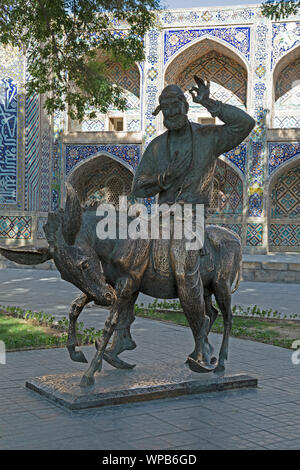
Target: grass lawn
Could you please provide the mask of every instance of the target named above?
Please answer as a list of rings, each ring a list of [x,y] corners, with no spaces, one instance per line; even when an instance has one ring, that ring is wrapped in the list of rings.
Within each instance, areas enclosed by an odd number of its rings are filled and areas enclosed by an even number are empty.
[[[69,321],[65,316],[57,321],[54,316],[41,312],[36,312],[29,310],[25,310],[19,307],[0,306],[0,340],[5,342],[7,351],[19,349],[57,347],[64,347],[67,342]],[[102,331],[94,328],[85,328],[83,322],[77,322],[76,327],[78,346],[94,344],[95,340],[102,335]]]
[[[16,307],[0,307],[0,340],[5,342],[7,351],[19,349],[55,347],[66,346],[68,326],[68,319],[64,318],[56,322],[54,317],[40,312],[34,312]],[[241,314],[234,314],[231,336],[262,342],[290,349],[294,340],[300,339],[300,321],[293,319],[278,319],[278,312],[262,311],[256,308],[244,311],[240,308],[234,309]],[[175,302],[170,308],[155,302],[147,308],[135,305],[135,314],[141,317],[170,322],[185,326],[189,326],[179,304]],[[85,328],[83,323],[79,322],[77,326],[77,336],[79,345],[93,344],[96,338],[101,337],[101,331],[93,328]],[[212,327],[212,331],[216,333],[223,333],[223,320],[220,314]]]
[[[57,329],[46,326],[39,325],[35,320],[26,320],[12,317],[13,316],[0,313],[0,339],[5,343],[7,351],[15,349],[23,349],[35,347],[45,347],[61,346],[65,345],[66,335]]]
[[[300,322],[293,320],[285,320],[247,317],[234,315],[232,328],[231,332],[231,336],[270,344],[290,349],[294,340],[300,339]],[[168,311],[160,312],[154,308],[142,308],[136,306],[135,311],[136,315],[141,317],[170,322],[188,327],[188,323],[183,313]],[[219,333],[223,333],[223,320],[220,314],[212,327],[212,332]]]

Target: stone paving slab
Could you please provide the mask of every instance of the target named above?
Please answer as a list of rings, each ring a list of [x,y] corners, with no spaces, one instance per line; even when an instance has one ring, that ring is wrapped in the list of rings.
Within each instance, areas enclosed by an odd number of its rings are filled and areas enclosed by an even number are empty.
[[[207,374],[200,374],[192,372],[187,365],[180,362],[174,363],[170,362],[168,365],[157,363],[150,366],[137,366],[133,371],[115,370],[105,370],[95,376],[95,385],[84,388],[80,386],[82,372],[48,375],[27,380],[25,386],[53,402],[72,410],[76,410],[134,402],[143,401],[187,395],[253,387],[257,387],[257,379],[245,374],[219,374],[211,372]]]

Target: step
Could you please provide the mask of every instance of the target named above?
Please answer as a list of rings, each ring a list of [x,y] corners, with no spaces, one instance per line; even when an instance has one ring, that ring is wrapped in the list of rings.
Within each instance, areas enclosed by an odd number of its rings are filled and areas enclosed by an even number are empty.
[[[262,282],[295,283],[300,283],[300,256],[295,254],[295,261],[293,261],[288,257],[282,256],[281,260],[277,258],[273,259],[266,256],[262,260],[257,260],[257,257],[253,257],[247,256],[247,258],[244,257],[242,265],[243,266],[242,273],[242,280],[247,281]]]

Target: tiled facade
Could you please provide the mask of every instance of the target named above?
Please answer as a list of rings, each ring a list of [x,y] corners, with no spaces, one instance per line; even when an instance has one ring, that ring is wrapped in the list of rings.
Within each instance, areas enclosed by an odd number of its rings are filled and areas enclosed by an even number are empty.
[[[99,182],[99,190],[89,189],[89,198],[103,198],[103,174],[116,186],[126,180],[126,190],[145,148],[153,138],[164,131],[161,114],[155,117],[151,114],[158,103],[159,94],[166,84],[177,83],[185,90],[190,104],[189,117],[194,121],[211,117],[205,109],[192,103],[188,90],[195,74],[211,79],[211,93],[214,98],[241,107],[256,119],[256,127],[246,141],[237,148],[220,157],[215,176],[214,196],[216,204],[211,214],[211,222],[230,228],[240,234],[245,252],[264,253],[271,251],[300,251],[300,186],[300,28],[299,19],[291,17],[281,22],[274,22],[261,16],[259,7],[251,7],[178,10],[164,11],[158,14],[159,27],[148,32],[145,38],[145,61],[124,72],[114,62],[105,63],[109,78],[125,89],[129,111],[123,113],[111,108],[106,115],[98,114],[95,120],[86,119],[82,123],[72,122],[65,115],[57,114],[49,119],[43,109],[43,98],[25,96],[26,64],[21,54],[10,49],[0,49],[0,236],[3,242],[14,245],[45,243],[42,227],[48,212],[56,210],[64,204],[64,180],[72,178],[84,162],[90,162],[96,155],[99,172],[93,175],[93,187]],[[123,118],[123,132],[109,132],[111,118]],[[154,198],[144,201],[150,210]],[[111,159],[111,172],[106,164]],[[103,161],[101,174],[101,157]]]

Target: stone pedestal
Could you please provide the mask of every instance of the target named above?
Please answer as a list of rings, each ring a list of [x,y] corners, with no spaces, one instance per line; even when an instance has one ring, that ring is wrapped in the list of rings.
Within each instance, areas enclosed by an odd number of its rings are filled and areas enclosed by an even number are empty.
[[[132,370],[105,369],[95,377],[95,384],[88,388],[81,388],[79,384],[82,376],[82,372],[76,372],[43,376],[26,381],[26,387],[36,392],[50,400],[69,409],[76,410],[109,405],[115,405],[124,403],[166,398],[184,395],[251,387],[257,387],[257,379],[243,373],[235,374],[230,373],[220,374],[214,373],[200,374],[190,371],[186,364],[178,363],[171,364],[154,364],[150,366],[141,365]]]

